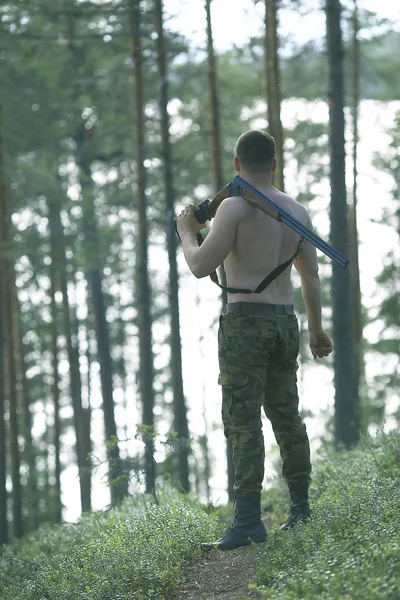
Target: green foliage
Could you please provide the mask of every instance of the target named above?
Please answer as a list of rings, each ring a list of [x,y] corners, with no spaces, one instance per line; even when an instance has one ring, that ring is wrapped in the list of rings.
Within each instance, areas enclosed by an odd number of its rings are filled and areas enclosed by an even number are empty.
[[[257,586],[263,598],[286,599],[317,598],[322,600],[363,599],[396,599],[400,581],[400,532],[399,528],[400,508],[398,500],[400,492],[400,435],[394,433],[387,436],[381,435],[373,440],[366,437],[357,450],[336,453],[329,451],[315,462],[311,494],[313,518],[306,526],[300,525],[287,533],[273,531],[267,540],[264,554],[260,556],[260,567],[257,580]],[[268,492],[275,503],[282,507],[282,495],[273,490]],[[282,522],[284,515],[275,513],[275,522]]]
[[[78,524],[44,528],[5,550],[0,560],[0,572],[5,573],[13,572],[13,581],[23,589],[0,582],[0,590],[8,600],[38,600],[44,598],[64,600],[125,600],[167,599],[169,590],[181,579],[183,568],[200,555],[200,544],[208,540],[215,532],[215,519],[204,512],[197,503],[189,499],[184,502],[176,497],[168,499],[168,504],[158,506],[146,503],[138,497],[125,502],[118,510],[85,516]],[[34,562],[21,564],[21,557]]]
[[[364,599],[366,588],[370,599],[395,599],[399,583],[400,535],[399,527],[400,507],[398,501],[400,490],[400,434],[392,433],[362,440],[359,448],[351,451],[324,451],[315,462],[311,493],[313,518],[306,526],[300,525],[288,532],[272,531],[257,555],[259,567],[256,586],[260,597],[286,600],[318,598],[322,600]],[[183,501],[167,490],[163,496],[163,504],[159,506],[150,503],[145,496],[135,496],[112,511],[84,516],[77,524],[47,527],[3,549],[0,561],[0,596],[12,600],[38,600],[44,598],[63,600],[145,600],[154,598],[167,600],[185,576],[188,566],[200,556],[200,544],[211,539],[232,517],[232,508],[226,507],[204,511],[192,496]],[[282,522],[287,505],[287,495],[281,481],[279,486],[263,492],[262,506],[275,524]],[[217,528],[216,519],[217,514],[221,523]]]

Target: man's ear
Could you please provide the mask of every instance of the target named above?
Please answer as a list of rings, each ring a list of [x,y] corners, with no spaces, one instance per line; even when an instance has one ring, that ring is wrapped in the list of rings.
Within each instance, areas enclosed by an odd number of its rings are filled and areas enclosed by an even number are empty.
[[[277,158],[274,158],[274,160],[272,166],[272,173],[275,173],[277,168]]]
[[[240,164],[239,160],[237,156],[235,156],[234,159],[234,168],[237,173],[241,172],[240,171]]]

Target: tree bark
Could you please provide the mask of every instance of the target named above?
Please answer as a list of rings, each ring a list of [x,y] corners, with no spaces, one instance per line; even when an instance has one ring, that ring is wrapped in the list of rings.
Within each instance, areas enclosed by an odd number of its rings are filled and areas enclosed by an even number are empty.
[[[211,119],[212,167],[214,182],[214,188],[216,191],[223,187],[223,167],[222,163],[221,142],[220,105],[219,99],[217,75],[217,66],[214,49],[211,14],[211,0],[206,0],[205,5],[207,25],[207,60],[208,70],[209,92],[209,97],[211,113]]]
[[[100,375],[102,394],[107,458],[109,465],[109,480],[112,505],[118,503],[128,492],[127,478],[124,474],[119,450],[114,408],[113,387],[113,368],[111,356],[111,345],[104,297],[101,265],[98,264],[100,251],[97,224],[93,200],[93,183],[91,175],[90,158],[84,148],[78,145],[78,153],[81,158],[77,161],[80,171],[79,179],[81,184],[84,231],[86,244],[87,268],[86,276],[90,292],[89,297],[93,310],[98,359],[100,367]],[[84,145],[86,141],[84,137],[86,129],[81,137]]]
[[[6,398],[4,373],[5,347],[3,319],[4,315],[3,310],[3,302],[1,302],[3,295],[4,281],[2,260],[0,263],[0,545],[8,543],[8,521],[7,517],[8,511],[8,503],[6,483],[7,475],[6,442]],[[0,197],[3,196],[1,176],[0,171]]]
[[[65,249],[64,234],[61,221],[59,202],[50,198],[48,203],[49,213],[51,255],[55,271],[59,279],[60,289],[62,293],[62,307],[64,335],[66,339],[67,351],[70,368],[70,390],[73,409],[73,419],[76,438],[76,449],[80,488],[80,492],[82,512],[91,511],[91,473],[87,453],[87,443],[85,439],[84,420],[82,404],[82,386],[79,361],[78,339],[73,334],[71,320],[71,312],[68,294],[67,265],[65,255]]]
[[[6,423],[6,399],[7,395],[6,391],[5,368],[6,347],[5,334],[5,304],[4,300],[7,283],[6,274],[6,257],[8,249],[4,239],[0,238],[0,546],[8,542],[8,499],[6,483],[7,483],[7,453],[6,436],[7,432]],[[7,211],[6,206],[5,169],[3,155],[1,106],[0,104],[0,226],[3,230]]]
[[[218,88],[217,63],[214,50],[214,46],[211,13],[211,0],[206,0],[205,4],[207,28],[207,58],[209,90],[209,98],[211,113],[211,137],[212,159],[212,167],[214,188],[216,191],[222,188],[224,184],[222,155],[220,107]],[[231,440],[226,440],[227,475],[228,483],[227,487],[229,500],[233,500],[234,496],[233,489],[235,478],[235,474],[233,462],[233,452]],[[219,268],[221,284],[226,285],[226,273],[223,265]],[[227,303],[227,294],[224,290],[221,291],[222,311]]]
[[[166,236],[169,265],[169,297],[171,336],[171,375],[173,396],[174,418],[174,426],[175,432],[178,436],[178,471],[180,486],[183,491],[189,492],[189,460],[190,442],[186,403],[184,393],[182,375],[182,362],[179,311],[179,282],[176,256],[177,246],[177,239],[174,226],[174,209],[175,199],[173,181],[171,144],[169,128],[170,124],[168,109],[168,83],[167,62],[163,24],[163,0],[155,0],[155,7],[158,56],[158,65],[160,81],[159,96],[159,103],[161,119],[162,146],[166,215]]]
[[[331,230],[331,245],[346,255],[348,248],[348,232],[345,169],[345,136],[344,103],[343,50],[341,27],[341,8],[339,0],[326,0],[327,44],[329,80],[329,119],[331,204],[330,208]],[[335,440],[337,445],[343,445],[348,448],[354,445],[359,439],[359,420],[357,412],[357,365],[354,336],[351,319],[350,270],[333,263],[332,268],[332,282],[331,287],[334,354],[333,358],[335,393]]]
[[[277,0],[265,0],[265,64],[266,76],[268,125],[269,133],[274,137],[276,144],[277,168],[273,180],[276,187],[284,192],[284,137],[281,119],[281,99],[278,32]]]
[[[19,301],[16,292],[13,298],[13,310],[15,317],[16,341],[16,355],[17,359],[16,364],[22,399],[22,404],[24,419],[24,435],[25,445],[24,452],[22,456],[28,466],[28,494],[27,503],[29,507],[27,517],[25,521],[25,531],[36,530],[39,525],[39,502],[37,482],[36,461],[36,453],[34,447],[32,432],[33,425],[30,404],[30,400],[29,387],[26,375],[25,352],[23,341],[23,335]],[[15,281],[15,274],[13,271],[13,281]],[[14,285],[15,293],[16,289]]]
[[[5,325],[6,371],[6,390],[9,407],[9,434],[10,446],[9,450],[11,467],[13,531],[14,537],[20,537],[24,534],[23,525],[22,490],[20,477],[21,455],[19,444],[20,427],[18,415],[18,397],[16,385],[17,378],[16,373],[15,348],[14,342],[15,338],[15,327],[12,298],[16,292],[12,275],[13,267],[10,259],[6,257],[2,266],[5,276],[3,288],[2,309],[5,320]],[[9,229],[10,225],[8,215],[4,210],[8,207],[3,205],[0,210],[3,242],[6,254],[10,251],[10,244]]]
[[[60,408],[60,387],[59,364],[58,337],[59,333],[58,310],[56,299],[56,292],[58,288],[54,258],[52,255],[52,261],[50,273],[50,277],[51,287],[50,291],[51,305],[51,351],[52,373],[52,391],[54,411],[53,434],[53,439],[55,459],[54,477],[55,481],[54,506],[54,520],[57,524],[62,522],[61,478],[61,431]]]
[[[357,367],[356,372],[357,381],[356,383],[358,392],[365,384],[365,370],[363,346],[363,335],[359,259],[359,245],[357,220],[358,182],[358,172],[357,165],[359,136],[358,127],[360,94],[359,51],[359,28],[357,0],[354,0],[354,6],[352,19],[353,29],[353,38],[351,56],[351,103],[353,134],[353,153],[352,157],[353,169],[353,200],[349,210],[349,261],[351,289],[352,322],[356,348]],[[361,400],[357,397],[358,405]]]
[[[16,292],[13,274],[14,268],[11,256],[10,213],[8,204],[4,179],[4,164],[2,135],[2,116],[0,107],[0,237],[1,249],[0,258],[0,269],[3,275],[1,291],[1,313],[4,317],[5,365],[6,396],[8,397],[9,413],[9,434],[10,446],[9,450],[11,467],[13,532],[15,537],[21,537],[23,533],[22,492],[20,477],[20,451],[18,439],[20,432],[18,417],[15,356],[14,337],[14,318],[12,300],[13,296]]]
[[[130,28],[131,32],[134,84],[134,93],[136,148],[137,189],[136,203],[138,212],[138,233],[136,245],[136,263],[137,317],[139,333],[139,378],[140,394],[143,412],[143,435],[145,446],[145,469],[146,489],[147,493],[153,493],[155,486],[154,445],[153,437],[154,433],[154,377],[152,339],[151,292],[149,281],[148,266],[148,235],[149,231],[147,213],[145,154],[145,125],[143,75],[143,65],[141,31],[141,0],[130,0]]]

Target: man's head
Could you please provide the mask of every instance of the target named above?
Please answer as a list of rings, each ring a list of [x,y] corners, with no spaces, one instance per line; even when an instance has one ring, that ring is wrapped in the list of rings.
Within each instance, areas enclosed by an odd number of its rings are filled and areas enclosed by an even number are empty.
[[[251,175],[261,176],[270,175],[276,170],[276,147],[274,138],[266,132],[261,130],[250,130],[241,135],[236,143],[235,154],[235,171],[244,170]]]

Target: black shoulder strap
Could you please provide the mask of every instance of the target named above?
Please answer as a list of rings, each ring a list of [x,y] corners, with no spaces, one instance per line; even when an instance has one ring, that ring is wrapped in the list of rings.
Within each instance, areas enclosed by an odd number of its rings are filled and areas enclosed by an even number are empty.
[[[255,290],[244,289],[236,288],[231,288],[223,285],[219,283],[218,278],[216,271],[213,271],[210,275],[211,280],[223,290],[229,293],[240,293],[245,294],[256,293],[260,293],[266,289],[271,283],[275,279],[295,260],[302,249],[304,244],[304,238],[301,238],[297,246],[296,251],[288,260],[283,263],[279,265],[259,284]]]

